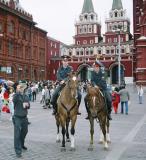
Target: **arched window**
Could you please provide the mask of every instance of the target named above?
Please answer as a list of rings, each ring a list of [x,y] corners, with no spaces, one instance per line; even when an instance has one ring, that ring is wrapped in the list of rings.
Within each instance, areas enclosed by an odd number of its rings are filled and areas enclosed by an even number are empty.
[[[87,20],[88,16],[86,15],[85,14],[84,19]]]
[[[94,18],[94,15],[91,15],[91,20],[95,19]]]
[[[118,14],[116,13],[118,12],[115,12],[115,16],[116,18]]]

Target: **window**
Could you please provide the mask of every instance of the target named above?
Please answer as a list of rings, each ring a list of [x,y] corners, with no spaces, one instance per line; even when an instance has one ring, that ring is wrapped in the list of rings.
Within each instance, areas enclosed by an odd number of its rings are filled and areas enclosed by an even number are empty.
[[[101,50],[98,50],[98,54],[101,54]]]
[[[117,12],[115,12],[115,17],[117,17]]]
[[[82,55],[83,55],[83,50],[79,53]]]
[[[14,45],[12,41],[9,41],[8,44],[8,53],[9,55],[13,55],[14,51]]]
[[[111,49],[111,54],[114,54],[114,49]]]
[[[77,50],[76,55],[79,55],[79,51],[78,52]]]
[[[110,52],[107,48],[106,53],[107,54],[111,53]]]
[[[92,28],[90,26],[89,28],[89,33],[93,32],[92,31]]]
[[[0,22],[0,32],[4,31],[3,30],[2,22]]]
[[[14,23],[12,20],[10,23],[9,21],[8,28],[8,32],[10,33],[14,33],[14,26],[15,28]]]
[[[91,15],[91,20],[95,19],[94,18],[94,15]]]
[[[89,51],[87,49],[86,51],[86,55],[89,55]]]
[[[114,42],[117,42],[117,38],[114,38]]]
[[[121,49],[121,53],[125,53],[125,49]]]
[[[85,18],[86,21],[87,19],[87,15],[86,14],[84,18]]]
[[[93,48],[91,48],[90,51],[90,55],[93,55]]]
[[[108,38],[108,43],[111,43],[111,38]]]

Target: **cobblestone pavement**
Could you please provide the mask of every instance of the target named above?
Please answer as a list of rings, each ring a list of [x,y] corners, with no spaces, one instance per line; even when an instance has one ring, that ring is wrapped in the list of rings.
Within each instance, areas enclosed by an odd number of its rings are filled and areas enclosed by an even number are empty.
[[[112,118],[110,130],[111,139],[111,143],[108,150],[104,150],[103,145],[98,144],[99,136],[99,127],[97,123],[95,127],[94,144],[94,151],[88,151],[90,133],[89,130],[89,122],[85,119],[86,113],[83,102],[82,103],[80,109],[82,115],[78,117],[76,125],[76,132],[75,137],[76,151],[70,151],[70,143],[67,143],[66,149],[67,148],[66,152],[60,152],[60,144],[56,144],[56,127],[54,118],[52,115],[52,109],[43,109],[39,102],[40,96],[37,97],[38,101],[31,103],[31,108],[29,111],[29,120],[31,123],[29,126],[29,132],[27,136],[25,145],[28,147],[28,151],[23,152],[21,159],[28,160],[90,160],[146,160],[146,97],[145,99],[143,104],[138,104],[138,97],[136,91],[132,85],[128,87],[131,97],[131,104],[129,107],[129,115],[120,114],[120,105],[119,108],[119,113],[117,114],[112,113]],[[13,123],[9,120],[10,116],[9,114],[5,114],[3,113],[1,118],[0,125],[0,160],[13,160],[17,159],[14,151],[13,144]],[[144,93],[144,98],[146,95]]]

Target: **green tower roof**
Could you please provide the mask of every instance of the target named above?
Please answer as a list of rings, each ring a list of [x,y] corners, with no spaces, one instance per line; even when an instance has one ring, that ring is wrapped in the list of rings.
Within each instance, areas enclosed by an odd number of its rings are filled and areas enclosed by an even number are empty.
[[[122,2],[121,0],[113,0],[112,9],[112,10],[119,9],[117,10],[123,9]]]
[[[92,0],[84,0],[83,8],[82,9],[82,13],[89,13],[94,12],[94,8],[93,5]]]

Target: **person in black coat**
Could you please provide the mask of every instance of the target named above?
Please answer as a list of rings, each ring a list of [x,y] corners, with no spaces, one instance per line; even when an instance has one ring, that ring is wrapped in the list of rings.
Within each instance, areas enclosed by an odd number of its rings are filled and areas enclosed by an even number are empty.
[[[91,84],[95,87],[99,87],[100,89],[103,93],[105,97],[106,103],[106,107],[108,115],[108,119],[111,120],[112,120],[111,116],[112,106],[112,101],[111,94],[108,90],[107,88],[107,84],[104,78],[103,68],[102,70],[103,64],[99,61],[95,61],[95,63],[93,65],[93,71],[91,73]],[[89,112],[88,105],[87,100],[88,102],[87,98],[89,97],[85,96],[84,100],[86,109],[88,114]],[[87,115],[86,119],[90,118]]]
[[[24,90],[27,86],[24,84],[18,84],[16,88],[16,93],[15,93],[13,98],[14,108],[14,114],[13,118],[14,130],[14,147],[16,154],[17,157],[21,157],[22,149],[27,150],[27,147],[24,146],[25,138],[28,132],[28,120],[27,118],[28,110],[30,107],[29,98],[28,96],[24,94]]]

